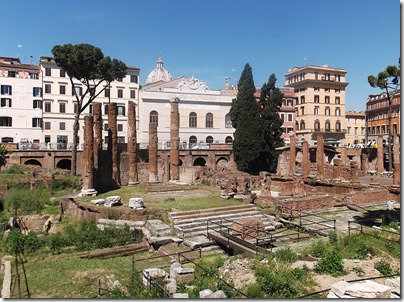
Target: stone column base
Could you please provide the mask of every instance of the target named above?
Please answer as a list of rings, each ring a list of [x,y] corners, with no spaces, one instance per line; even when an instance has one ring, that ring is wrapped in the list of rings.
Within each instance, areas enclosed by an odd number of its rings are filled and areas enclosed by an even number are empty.
[[[80,193],[79,192],[78,197],[88,196],[92,196],[94,197],[99,193],[93,189],[82,189]]]
[[[139,184],[140,183],[136,181],[134,182],[128,182],[128,186],[134,186]]]

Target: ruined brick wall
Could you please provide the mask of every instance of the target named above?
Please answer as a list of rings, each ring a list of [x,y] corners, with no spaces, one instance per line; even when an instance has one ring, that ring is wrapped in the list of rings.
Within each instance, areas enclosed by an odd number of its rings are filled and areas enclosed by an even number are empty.
[[[333,198],[330,196],[309,196],[311,197],[298,198],[291,200],[278,200],[278,203],[283,206],[290,209],[305,211],[309,211],[318,209],[322,209],[329,208],[333,207]],[[287,213],[287,210],[283,211]]]
[[[308,193],[311,189],[301,181],[297,180],[293,181],[285,181],[271,180],[271,187],[275,188],[275,187],[280,189],[280,196],[284,196],[299,195]]]
[[[400,202],[400,195],[393,194],[388,191],[388,189],[384,188],[377,188],[372,189],[364,190],[358,192],[354,192],[348,195],[344,198],[344,203],[349,204],[347,203],[356,204],[363,204],[377,202],[381,202],[391,200],[393,200],[397,202]]]

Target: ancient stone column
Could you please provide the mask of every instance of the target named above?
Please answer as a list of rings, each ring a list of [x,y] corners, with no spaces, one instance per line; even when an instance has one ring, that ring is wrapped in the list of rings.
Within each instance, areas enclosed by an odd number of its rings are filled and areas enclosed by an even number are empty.
[[[333,175],[332,178],[335,179],[339,179],[340,177],[340,159],[336,158],[333,161],[334,165],[333,166],[333,173],[332,171]]]
[[[176,97],[170,100],[171,105],[170,128],[170,180],[179,180],[179,140],[180,142],[179,133],[179,121],[180,117],[178,108],[179,98]]]
[[[94,175],[94,162],[93,139],[93,116],[84,116],[84,145],[82,159],[82,186],[81,195],[94,195],[97,193],[94,189],[94,185],[93,181]]]
[[[353,184],[357,184],[359,183],[358,172],[358,166],[357,162],[353,161],[352,160],[350,164],[351,170],[351,183]]]
[[[97,188],[100,184],[99,180],[100,174],[99,176],[100,163],[99,163],[102,150],[102,122],[101,103],[98,103],[94,102],[93,105],[93,132],[94,138],[93,136],[94,166],[94,187],[96,187]]]
[[[157,127],[157,123],[149,123],[149,165],[148,163],[149,171],[149,182],[153,183],[158,181],[158,163],[157,152],[158,146]]]
[[[117,104],[115,103],[110,103],[108,107],[108,138],[110,141],[111,151],[110,149],[111,155],[112,176],[112,180],[114,180],[118,186],[120,182],[119,179],[119,162],[117,142]]]
[[[302,158],[303,172],[303,176],[306,177],[309,175],[310,171],[310,160],[309,155],[310,157],[309,150],[309,146],[307,141],[304,141],[302,145]]]
[[[381,135],[379,135],[377,141],[377,171],[378,175],[379,175],[384,172],[384,163],[383,144],[383,139]]]
[[[400,140],[398,135],[394,133],[393,142],[394,140],[393,147],[393,185],[396,186],[400,186]]]
[[[362,153],[362,171],[365,173],[367,173],[368,169],[368,154],[364,153]]]
[[[137,146],[136,123],[136,109],[135,105],[133,101],[128,101],[128,137],[127,150],[128,154],[129,170],[128,185],[133,185],[138,183],[137,166],[136,160],[137,156]]]
[[[293,135],[291,135],[290,138],[290,156],[289,171],[289,175],[292,176],[293,176],[295,172],[296,160],[296,137]]]
[[[317,137],[316,159],[317,165],[317,169],[316,178],[319,179],[323,179],[324,177],[324,140],[322,135],[320,133]]]

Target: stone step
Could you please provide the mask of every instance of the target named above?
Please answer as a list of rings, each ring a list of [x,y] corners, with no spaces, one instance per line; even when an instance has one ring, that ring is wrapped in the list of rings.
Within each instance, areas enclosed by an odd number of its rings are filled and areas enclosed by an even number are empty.
[[[212,220],[216,219],[220,222],[220,218],[225,219],[232,220],[240,218],[254,217],[257,215],[262,215],[261,211],[255,210],[251,210],[253,211],[243,212],[221,213],[219,213],[215,215],[207,215],[203,217],[195,217],[184,219],[176,219],[172,221],[174,225],[179,225],[202,221],[206,222],[208,220]]]
[[[254,205],[248,204],[240,206],[234,206],[218,208],[214,208],[203,210],[186,211],[176,212],[170,212],[169,214],[169,218],[172,222],[179,219],[181,220],[193,218],[199,218],[213,216],[217,216],[223,214],[238,213],[251,211],[252,209],[256,209],[258,208]]]

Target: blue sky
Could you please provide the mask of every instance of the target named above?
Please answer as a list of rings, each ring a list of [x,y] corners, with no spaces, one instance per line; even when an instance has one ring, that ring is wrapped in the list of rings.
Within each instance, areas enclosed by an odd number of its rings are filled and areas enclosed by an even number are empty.
[[[96,0],[0,0],[2,15],[0,29],[0,56],[15,57],[19,55],[24,63],[29,63],[32,55],[34,64],[38,64],[40,56],[50,56],[53,45],[71,43],[89,43],[101,48],[105,55],[122,60],[129,66],[135,66],[141,69],[141,84],[145,83],[148,74],[155,67],[159,54],[163,58],[164,66],[174,76],[194,76],[206,82],[211,89],[224,88],[224,77],[230,77],[233,84],[238,79],[246,63],[251,65],[256,86],[261,87],[272,73],[276,75],[278,85],[285,85],[285,74],[291,67],[309,65],[326,65],[347,70],[346,110],[364,111],[367,95],[381,92],[367,84],[367,76],[383,70],[389,65],[397,65],[400,54],[400,2],[396,0],[203,0]]]

